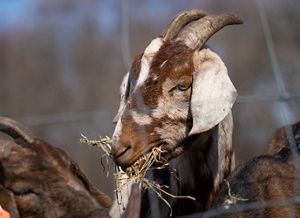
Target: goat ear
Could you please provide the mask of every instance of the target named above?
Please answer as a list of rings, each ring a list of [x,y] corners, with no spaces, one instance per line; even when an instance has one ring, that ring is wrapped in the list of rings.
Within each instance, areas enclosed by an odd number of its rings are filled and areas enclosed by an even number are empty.
[[[191,103],[191,110],[193,121],[193,125],[189,135],[195,134],[207,131],[215,126],[224,119],[226,115],[230,112],[237,96],[237,92],[228,75],[227,69],[223,62],[217,54],[208,49],[203,49],[203,50],[195,52],[193,58],[195,69],[193,76]]]
[[[125,104],[129,94],[130,83],[129,78],[129,71],[124,77],[121,84],[120,89],[120,103],[117,115],[113,118],[113,123],[117,123],[122,113],[125,106]]]

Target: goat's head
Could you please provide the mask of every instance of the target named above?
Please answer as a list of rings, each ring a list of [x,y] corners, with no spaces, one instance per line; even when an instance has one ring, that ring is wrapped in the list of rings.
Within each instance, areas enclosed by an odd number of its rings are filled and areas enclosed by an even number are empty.
[[[155,146],[160,146],[168,152],[168,157],[174,157],[183,151],[182,142],[189,136],[207,131],[219,123],[230,111],[236,97],[236,91],[228,76],[226,67],[220,58],[213,52],[208,49],[202,49],[205,42],[216,32],[226,25],[242,23],[241,19],[233,15],[228,14],[216,15],[209,15],[197,10],[192,10],[187,12],[179,13],[168,26],[163,36],[155,38],[140,55],[134,59],[130,72],[124,77],[121,87],[121,101],[119,110],[115,120],[117,124],[113,137],[113,154],[116,161],[119,165],[126,167],[132,164],[142,155]]]

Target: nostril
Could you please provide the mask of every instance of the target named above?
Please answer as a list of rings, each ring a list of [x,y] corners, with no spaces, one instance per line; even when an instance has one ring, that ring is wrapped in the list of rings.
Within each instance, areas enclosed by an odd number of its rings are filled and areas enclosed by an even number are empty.
[[[123,147],[117,150],[119,151],[116,151],[115,156],[117,158],[121,157],[123,155],[129,150],[130,150],[132,146],[129,144],[124,145],[126,146],[121,146]]]

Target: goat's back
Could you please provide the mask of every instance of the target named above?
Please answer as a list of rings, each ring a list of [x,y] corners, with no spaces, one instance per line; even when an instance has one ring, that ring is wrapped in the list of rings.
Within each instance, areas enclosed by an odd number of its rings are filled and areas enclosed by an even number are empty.
[[[293,203],[293,197],[300,194],[300,171],[290,164],[292,157],[292,153],[290,148],[287,146],[280,150],[276,155],[265,155],[257,157],[249,161],[244,165],[235,170],[228,182],[224,182],[219,195],[214,204],[214,208],[222,207],[225,214],[220,215],[220,217],[258,217],[288,217],[293,214],[300,216],[300,204]]]
[[[11,214],[12,218],[24,217],[109,217],[103,207],[109,207],[112,199],[95,188],[89,181],[79,167],[63,150],[56,148],[41,140],[37,139],[26,129],[20,124],[7,118],[3,120],[1,117],[0,122],[0,205]]]

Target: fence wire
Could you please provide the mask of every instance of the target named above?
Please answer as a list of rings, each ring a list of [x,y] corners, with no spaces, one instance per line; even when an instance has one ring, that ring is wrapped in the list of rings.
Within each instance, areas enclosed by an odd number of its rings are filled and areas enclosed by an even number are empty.
[[[289,93],[286,86],[280,66],[278,62],[270,27],[265,9],[261,0],[256,0],[256,4],[260,19],[262,29],[267,47],[268,53],[272,67],[272,71],[277,89],[277,95],[272,96],[264,95],[255,95],[239,96],[237,100],[237,104],[249,104],[261,102],[271,102],[278,105],[281,122],[281,125],[286,125],[290,123],[288,102],[300,99],[300,91]],[[109,111],[93,111],[73,112],[57,114],[51,114],[38,116],[22,117],[17,119],[29,126],[52,125],[57,125],[69,122],[79,122],[94,119],[112,119],[114,114]],[[228,210],[222,207],[207,211],[209,212],[193,214],[185,217],[197,217],[201,216],[206,217],[213,217],[231,214],[251,210],[269,208],[279,206],[287,206],[293,204],[300,204],[300,196],[293,196],[293,197],[283,200],[262,201],[232,205]],[[129,7],[127,1],[122,1],[121,10],[121,47],[122,55],[125,66],[129,69],[130,63],[129,29],[128,8]],[[297,151],[297,146],[291,128],[287,128],[287,134],[289,143],[294,157],[298,156]],[[299,167],[294,160],[295,178],[297,178]],[[294,187],[295,191],[299,189],[299,181],[295,180]],[[289,217],[296,217],[295,211],[291,209]],[[153,196],[149,196],[152,200],[156,201]],[[143,133],[145,131],[139,130]]]

